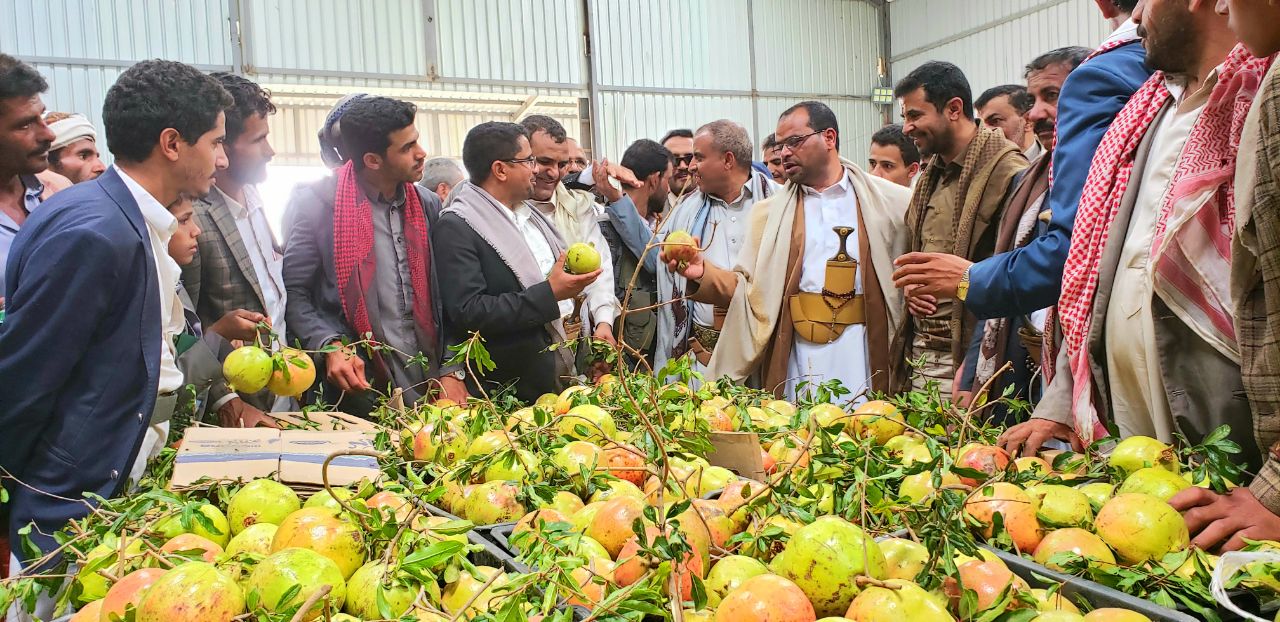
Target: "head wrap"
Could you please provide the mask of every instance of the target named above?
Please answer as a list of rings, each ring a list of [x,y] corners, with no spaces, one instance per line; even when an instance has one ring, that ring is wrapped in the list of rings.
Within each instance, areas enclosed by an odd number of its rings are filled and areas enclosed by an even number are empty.
[[[57,150],[81,139],[87,138],[96,142],[96,130],[86,117],[80,114],[73,114],[49,124],[50,129],[56,134],[49,150]]]
[[[364,93],[354,93],[343,97],[331,109],[318,133],[322,160],[331,169],[337,168],[346,162],[348,158],[343,152],[342,145],[339,139],[340,135],[340,129],[339,122],[342,115],[352,104],[368,96]]]

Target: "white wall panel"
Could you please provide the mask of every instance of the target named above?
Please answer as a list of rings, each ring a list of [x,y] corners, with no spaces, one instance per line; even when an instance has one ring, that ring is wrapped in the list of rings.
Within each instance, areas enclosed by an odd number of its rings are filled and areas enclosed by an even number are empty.
[[[200,65],[229,67],[231,63],[230,26],[227,0],[0,0],[0,51],[28,57],[63,58],[120,62],[162,58]]]
[[[750,89],[749,39],[746,0],[590,0],[592,29],[595,40],[597,80],[602,85],[680,89]]]
[[[695,129],[702,124],[719,118],[729,118],[749,126],[752,113],[750,97],[719,97],[700,95],[692,95],[625,93],[602,93],[600,97],[600,117],[596,122],[601,131],[601,155],[618,159],[629,144],[640,138],[659,140],[669,129],[680,128]]]
[[[447,77],[528,82],[541,82],[578,85],[585,84],[585,52],[583,48],[581,0],[435,0],[437,32],[439,43],[439,74]]]
[[[426,17],[422,0],[242,0],[246,64],[263,69],[286,69],[313,72],[352,72],[416,76],[426,77],[434,51],[426,48]]]
[[[1023,67],[1041,53],[1064,46],[1075,45],[1094,48],[1109,34],[1110,28],[1092,0],[982,0],[959,2],[948,0],[899,0],[891,4],[893,62],[892,75],[898,80],[925,61],[944,60],[955,63],[964,70],[976,97],[985,89],[1005,83],[1023,83]]]
[[[878,70],[881,42],[878,10],[870,3],[845,0],[809,0],[803,3],[766,0],[752,0],[756,33],[757,88],[761,91],[869,96],[873,87],[879,84]]]

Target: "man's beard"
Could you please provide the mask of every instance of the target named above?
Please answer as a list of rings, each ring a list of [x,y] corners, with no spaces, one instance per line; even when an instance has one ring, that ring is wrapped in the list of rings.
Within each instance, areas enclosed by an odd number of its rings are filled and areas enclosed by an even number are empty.
[[[1176,3],[1170,3],[1165,14],[1151,16],[1151,20],[1157,24],[1155,37],[1145,26],[1139,26],[1137,34],[1142,38],[1147,51],[1146,64],[1150,68],[1170,74],[1183,75],[1191,71],[1194,67],[1199,46],[1200,34],[1189,11]]]

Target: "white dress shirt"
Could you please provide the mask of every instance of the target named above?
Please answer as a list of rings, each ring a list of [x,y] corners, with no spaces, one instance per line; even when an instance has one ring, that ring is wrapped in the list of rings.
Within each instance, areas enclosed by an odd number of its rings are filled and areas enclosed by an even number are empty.
[[[185,321],[182,305],[177,293],[181,274],[180,266],[168,255],[168,243],[178,226],[177,221],[167,209],[124,171],[116,169],[137,203],[146,223],[157,272],[162,326],[162,341],[160,345],[160,357],[158,394],[167,394],[179,390],[184,384],[183,374],[176,365],[174,338],[185,329]]]
[[[553,252],[550,244],[543,233],[532,221],[532,209],[527,202],[522,202],[513,210],[504,210],[520,232],[538,264],[539,271],[544,275],[549,275],[555,264],[557,259]],[[562,319],[572,314],[574,306],[573,299],[557,301]]]
[[[748,215],[760,191],[756,186],[757,175],[751,175],[733,202],[727,202],[720,198],[708,195],[706,200],[710,201],[710,209],[707,220],[706,239],[701,241],[707,245],[705,259],[719,266],[732,266],[736,265],[742,244],[746,236]],[[714,326],[714,305],[694,302],[692,306],[693,320],[700,325],[710,327]],[[714,224],[714,232],[710,225]]]
[[[244,186],[245,205],[241,205],[228,195],[222,194],[235,221],[237,229],[244,243],[255,272],[257,281],[264,297],[265,308],[271,321],[274,332],[283,338],[285,334],[285,318],[286,296],[282,275],[283,255],[276,250],[274,240],[260,195],[254,186]]]
[[[1153,312],[1154,264],[1151,260],[1152,245],[1161,207],[1168,193],[1173,174],[1192,129],[1204,107],[1216,78],[1210,78],[1196,93],[1183,100],[1184,88],[1176,82],[1165,81],[1175,103],[1165,109],[1148,132],[1154,132],[1145,166],[1133,175],[1139,186],[1113,283],[1105,320],[1106,361],[1112,400],[1112,416],[1122,436],[1143,435],[1171,443],[1176,429],[1160,368]],[[1188,358],[1198,349],[1211,347],[1204,341],[1190,340],[1184,346]]]
[[[832,227],[843,226],[854,229],[846,249],[853,258],[860,261],[858,239],[858,201],[846,171],[840,182],[821,191],[805,186],[803,199],[805,238],[802,271],[799,289],[804,292],[821,293],[825,285],[826,263],[839,251],[839,238]],[[865,323],[847,326],[839,338],[828,344],[816,344],[795,335],[788,365],[787,398],[796,401],[798,384],[806,381],[814,385],[837,379],[856,396],[869,386],[870,370]],[[856,277],[856,292],[861,295],[863,271],[860,263]]]

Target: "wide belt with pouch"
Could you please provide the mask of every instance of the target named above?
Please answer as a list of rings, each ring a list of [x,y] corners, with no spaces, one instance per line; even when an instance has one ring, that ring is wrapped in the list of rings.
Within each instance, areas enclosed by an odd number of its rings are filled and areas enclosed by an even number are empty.
[[[827,262],[822,293],[800,292],[789,297],[789,308],[796,335],[812,343],[829,344],[837,340],[848,326],[866,323],[865,299],[862,295],[856,294],[858,263],[847,251],[847,239],[854,231],[853,227],[840,226],[832,228],[841,240],[838,252]]]
[[[707,326],[700,324],[695,321],[691,322],[691,334],[688,344],[689,350],[698,362],[704,366],[709,364],[721,333],[727,313],[727,308],[713,307],[713,320],[714,326]]]

